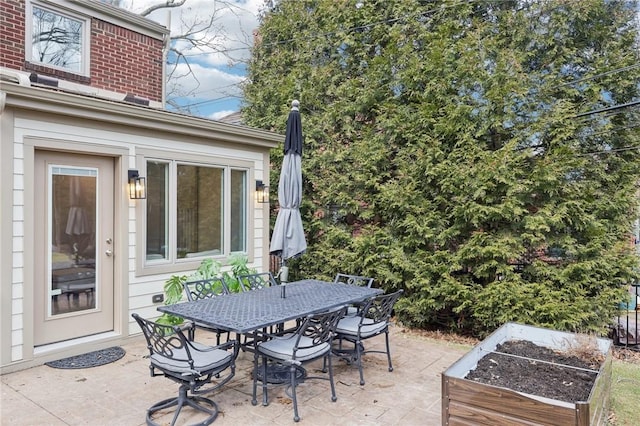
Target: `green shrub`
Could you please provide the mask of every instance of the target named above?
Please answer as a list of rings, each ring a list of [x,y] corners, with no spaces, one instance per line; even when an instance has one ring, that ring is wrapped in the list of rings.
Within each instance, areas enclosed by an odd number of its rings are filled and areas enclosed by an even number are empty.
[[[183,300],[184,296],[184,283],[194,281],[204,280],[221,276],[224,278],[230,292],[236,293],[241,291],[241,287],[236,277],[243,274],[256,273],[255,268],[248,268],[248,259],[246,254],[232,254],[229,259],[231,266],[231,273],[227,272],[222,272],[222,265],[220,261],[211,258],[203,260],[197,270],[189,275],[173,275],[164,283],[164,304],[169,305],[177,303]],[[183,322],[183,318],[165,313],[156,322],[168,325],[177,325]]]

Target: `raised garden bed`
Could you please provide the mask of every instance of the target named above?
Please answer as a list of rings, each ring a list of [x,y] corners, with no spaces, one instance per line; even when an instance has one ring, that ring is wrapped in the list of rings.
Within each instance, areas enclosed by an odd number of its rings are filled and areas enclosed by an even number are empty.
[[[481,342],[444,372],[442,376],[442,425],[449,425],[577,425],[604,425],[607,417],[611,376],[611,341],[607,339],[597,339],[584,335],[569,333],[512,323],[507,323]],[[575,363],[570,355],[587,348],[588,342],[594,352],[592,359],[599,361],[585,364]],[[508,364],[511,369],[492,369],[493,365],[503,367]],[[552,357],[557,352],[565,353],[556,358]],[[572,396],[576,396],[580,399],[572,401]],[[584,387],[580,391],[578,384]],[[537,384],[534,379],[540,380]]]

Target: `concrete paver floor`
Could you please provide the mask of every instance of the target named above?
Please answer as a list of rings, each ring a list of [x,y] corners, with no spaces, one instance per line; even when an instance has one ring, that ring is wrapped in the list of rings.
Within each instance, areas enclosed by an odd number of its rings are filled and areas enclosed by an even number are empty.
[[[334,371],[338,401],[331,402],[328,380],[310,380],[297,387],[301,425],[439,425],[441,421],[441,373],[470,349],[460,345],[429,339],[406,330],[400,326],[392,326],[391,331],[391,347],[394,372],[388,372],[385,354],[365,354],[364,359],[365,386],[359,386],[358,368],[334,358]],[[113,363],[93,368],[69,370],[40,366],[2,376],[0,415],[1,425],[111,425],[136,426],[145,424],[146,409],[158,401],[177,395],[178,385],[162,376],[150,377],[146,345],[141,335],[122,346],[126,351],[125,357]],[[206,395],[218,404],[220,411],[214,425],[282,425],[293,424],[293,408],[282,386],[269,390],[269,406],[261,406],[261,388],[258,389],[258,406],[251,405],[253,353],[240,353],[237,360],[236,376],[225,386],[215,393]],[[384,349],[384,337],[380,336],[366,342],[367,349]],[[196,340],[212,344],[212,336],[205,332],[197,332]],[[185,413],[180,416],[186,425],[198,419]],[[321,360],[306,367],[310,374],[321,367]],[[169,413],[158,420],[163,424],[170,424],[173,415]]]

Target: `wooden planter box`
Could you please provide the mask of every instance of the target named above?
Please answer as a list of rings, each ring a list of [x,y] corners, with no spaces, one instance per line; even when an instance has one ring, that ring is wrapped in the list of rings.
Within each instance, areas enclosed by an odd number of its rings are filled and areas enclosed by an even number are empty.
[[[513,340],[523,340],[555,350],[565,350],[575,346],[579,335],[513,323],[506,323],[447,369],[442,376],[442,425],[556,425],[604,425],[607,418],[611,378],[611,341],[607,339],[597,339],[597,346],[605,357],[587,401],[572,403],[551,399],[472,381],[464,378],[470,371],[476,368],[479,360],[489,352],[494,351],[498,344]]]

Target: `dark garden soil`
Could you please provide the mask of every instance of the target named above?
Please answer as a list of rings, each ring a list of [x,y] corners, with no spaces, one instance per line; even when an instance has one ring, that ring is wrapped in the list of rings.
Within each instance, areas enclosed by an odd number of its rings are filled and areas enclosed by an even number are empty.
[[[572,403],[588,400],[592,388],[604,357],[600,354],[595,355],[578,351],[574,354],[560,353],[548,348],[539,346],[527,341],[509,341],[498,345],[495,351],[487,354],[479,361],[476,369],[469,372],[465,378],[490,385],[508,388],[512,390]]]

